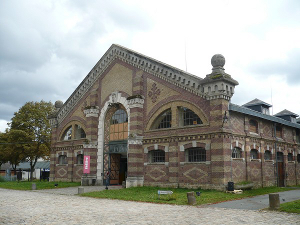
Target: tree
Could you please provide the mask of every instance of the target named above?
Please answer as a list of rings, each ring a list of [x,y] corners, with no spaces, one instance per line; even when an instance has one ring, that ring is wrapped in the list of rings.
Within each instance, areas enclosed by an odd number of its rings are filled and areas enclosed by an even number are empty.
[[[10,132],[22,131],[26,133],[27,143],[23,145],[23,152],[26,159],[30,164],[31,171],[30,174],[30,178],[32,181],[32,174],[37,161],[40,158],[46,158],[50,156],[50,144],[51,128],[49,123],[48,116],[53,112],[54,108],[51,102],[40,101],[42,102],[28,102],[20,108],[18,112],[15,112],[10,125]]]
[[[16,168],[19,163],[26,158],[25,153],[28,148],[32,138],[25,132],[21,130],[8,130],[7,128],[6,132],[1,134],[0,137],[0,162],[1,160],[3,164],[4,163],[9,161],[13,168],[14,172],[15,175],[16,173]]]

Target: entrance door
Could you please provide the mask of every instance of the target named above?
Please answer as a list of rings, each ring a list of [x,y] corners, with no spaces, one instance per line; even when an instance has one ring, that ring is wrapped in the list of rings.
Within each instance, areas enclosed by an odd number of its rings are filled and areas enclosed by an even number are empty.
[[[121,158],[120,163],[120,169],[119,180],[119,184],[123,184],[121,183],[126,180],[127,174],[127,158]]]
[[[120,165],[121,155],[119,154],[110,154],[110,165],[111,169],[110,178],[110,184],[119,184],[120,170]]]
[[[280,187],[284,187],[284,166],[283,153],[281,152],[277,152],[277,160],[278,164],[277,162],[278,170],[278,186]]]

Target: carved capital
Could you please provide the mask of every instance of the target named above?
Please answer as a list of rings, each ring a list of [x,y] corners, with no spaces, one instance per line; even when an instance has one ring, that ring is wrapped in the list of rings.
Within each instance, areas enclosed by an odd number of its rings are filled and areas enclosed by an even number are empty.
[[[97,148],[98,144],[98,142],[96,141],[94,142],[92,142],[83,144],[83,148],[85,149],[90,148]]]
[[[135,98],[133,99],[127,100],[128,102],[129,108],[143,108],[144,100],[145,99],[139,98]]]
[[[135,134],[130,134],[128,140],[128,144],[131,145],[129,144],[138,145],[142,145],[143,143],[143,136],[138,136]]]
[[[90,108],[86,108],[84,111],[85,116],[88,117],[98,117],[99,115],[99,108],[98,106],[94,106]]]

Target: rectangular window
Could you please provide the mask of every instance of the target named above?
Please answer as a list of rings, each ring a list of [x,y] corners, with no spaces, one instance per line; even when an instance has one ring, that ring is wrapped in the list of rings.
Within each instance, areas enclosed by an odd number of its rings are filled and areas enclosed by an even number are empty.
[[[188,162],[205,162],[206,160],[206,150],[202,148],[189,148],[191,149],[187,149],[188,153]]]
[[[153,150],[155,151],[151,151],[152,159],[152,163],[160,163],[165,162],[165,152],[161,150]]]

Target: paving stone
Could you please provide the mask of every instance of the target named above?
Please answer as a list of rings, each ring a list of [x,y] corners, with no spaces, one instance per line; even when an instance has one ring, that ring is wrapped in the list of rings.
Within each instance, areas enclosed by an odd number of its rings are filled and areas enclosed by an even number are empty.
[[[185,206],[145,203],[104,199],[98,199],[83,197],[77,195],[52,193],[44,191],[23,191],[0,189],[0,224],[92,224],[187,224],[300,224],[300,215],[276,212],[248,210],[229,209],[205,207]]]

